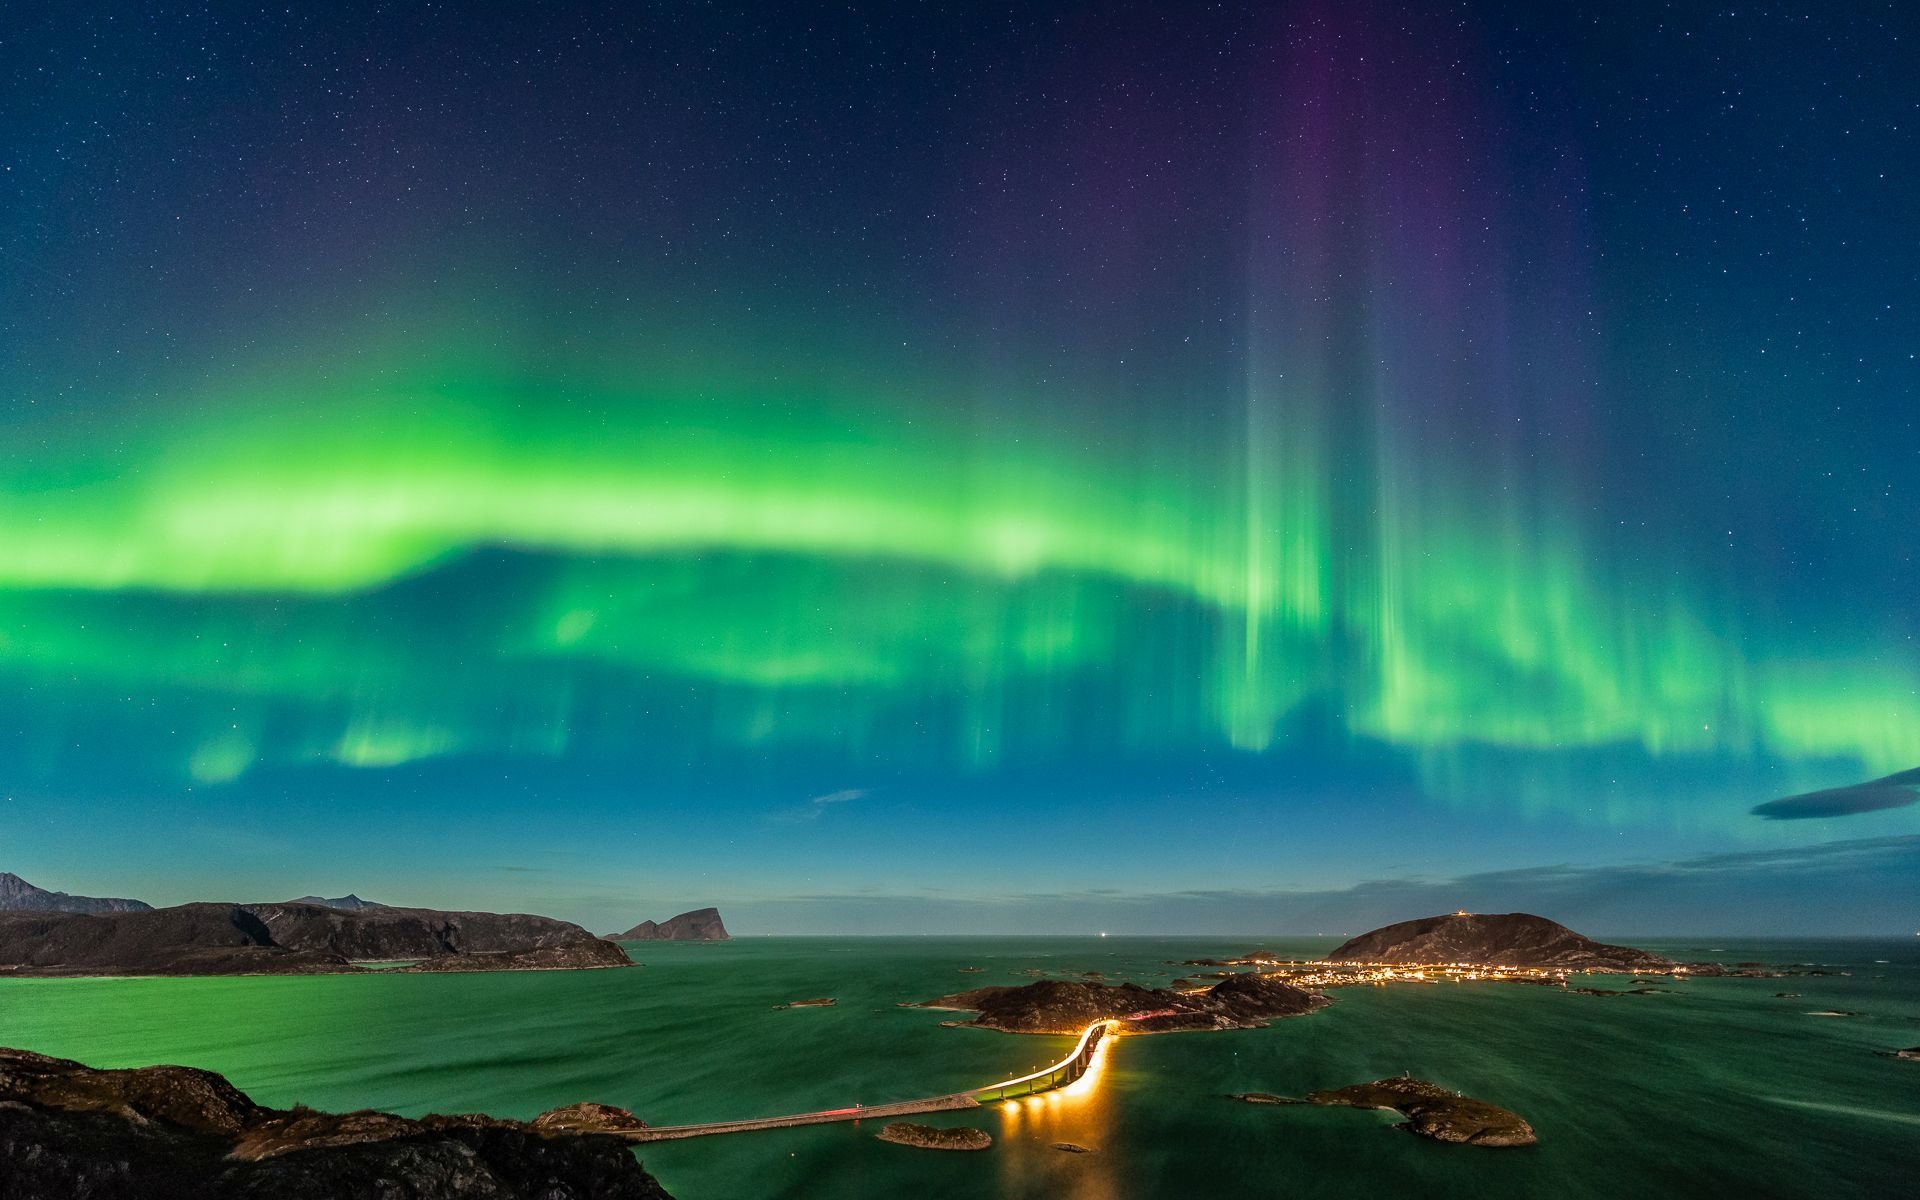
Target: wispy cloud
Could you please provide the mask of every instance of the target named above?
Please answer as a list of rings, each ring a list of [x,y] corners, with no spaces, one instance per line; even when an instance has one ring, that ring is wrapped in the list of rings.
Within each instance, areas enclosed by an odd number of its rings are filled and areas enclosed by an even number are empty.
[[[1770,820],[1798,820],[1842,817],[1909,806],[1920,802],[1920,767],[1858,784],[1809,792],[1782,798],[1758,805],[1751,810],[1752,814]]]
[[[780,823],[797,823],[817,820],[831,808],[865,798],[870,794],[867,788],[849,788],[815,796],[796,808],[774,814],[770,819]]]

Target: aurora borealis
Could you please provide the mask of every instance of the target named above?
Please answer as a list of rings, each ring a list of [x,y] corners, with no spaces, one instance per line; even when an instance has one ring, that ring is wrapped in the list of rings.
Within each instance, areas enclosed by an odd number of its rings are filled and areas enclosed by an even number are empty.
[[[1226,886],[1267,887],[1805,844],[1840,835],[1754,820],[1755,802],[1920,765],[1920,622],[1914,609],[1916,246],[1906,201],[1916,88],[1884,34],[1898,12],[1663,16],[1473,4],[1443,18],[1394,4],[1143,6],[978,13],[585,5],[561,15],[136,9],[40,22],[8,43],[7,223],[0,267],[0,757],[11,867],[84,891],[99,827],[116,869],[163,893],[236,877],[291,893],[408,887],[570,911],[867,889],[980,900],[1031,879],[1044,838],[1098,814],[1114,828],[1061,888],[1216,887],[1220,833],[1247,829],[1273,860]],[[1911,809],[1848,817],[1846,835],[1920,833]]]

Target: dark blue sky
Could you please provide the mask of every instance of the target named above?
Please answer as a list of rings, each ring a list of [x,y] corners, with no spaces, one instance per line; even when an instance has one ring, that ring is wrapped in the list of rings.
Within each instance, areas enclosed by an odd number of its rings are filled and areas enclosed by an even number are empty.
[[[1915,18],[1900,5],[1379,4],[326,6],[111,4],[24,14],[0,42],[0,752],[0,865],[50,887],[169,901],[355,891],[394,902],[545,910],[610,928],[712,902],[745,931],[1348,929],[1434,907],[1528,908],[1624,931],[1899,932],[1912,922],[1920,815],[1905,784],[1753,813],[1759,803],[1886,777],[1920,764],[1918,468]]]

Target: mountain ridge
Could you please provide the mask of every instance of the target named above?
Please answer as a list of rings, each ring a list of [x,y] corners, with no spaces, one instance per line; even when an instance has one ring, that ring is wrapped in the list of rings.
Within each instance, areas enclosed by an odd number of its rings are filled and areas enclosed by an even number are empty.
[[[384,908],[350,911],[305,904],[251,904],[198,903],[140,912],[93,914],[49,912],[0,914],[0,972],[21,975],[196,975],[353,973],[356,962],[410,960],[452,966],[440,960],[458,959],[460,969],[527,969],[543,967],[607,967],[632,965],[625,951],[571,923],[535,915]]]
[[[10,872],[0,872],[0,912],[36,912],[103,913],[152,911],[153,905],[136,899],[80,896],[41,888]]]

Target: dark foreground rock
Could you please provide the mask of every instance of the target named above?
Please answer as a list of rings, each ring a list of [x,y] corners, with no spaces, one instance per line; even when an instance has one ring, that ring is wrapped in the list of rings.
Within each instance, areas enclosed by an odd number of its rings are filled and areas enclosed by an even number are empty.
[[[1145,988],[1133,983],[1114,985],[1046,979],[1019,987],[1004,986],[981,988],[928,1001],[922,1007],[977,1011],[973,1025],[1016,1033],[1072,1034],[1099,1020],[1122,1019],[1130,1032],[1171,1032],[1259,1027],[1276,1018],[1305,1014],[1328,1003],[1327,999],[1268,976],[1246,974],[1232,976],[1201,993]]]
[[[544,955],[548,965],[630,966],[624,952],[573,924],[541,916],[377,907],[353,911],[299,903],[234,905],[201,903],[141,912],[89,914],[0,914],[0,972],[24,975],[198,975],[349,973],[355,961],[418,960],[425,969],[532,969]]]
[[[608,935],[614,940],[671,941],[722,941],[731,940],[717,908],[708,907],[682,913],[662,923],[646,920],[623,933]]]
[[[1634,948],[1598,943],[1546,918],[1524,913],[1494,914],[1455,913],[1393,924],[1353,938],[1331,953],[1330,961],[1402,964],[1463,964],[1563,970],[1655,972],[1676,966],[1671,960]]]
[[[1515,1113],[1486,1102],[1463,1096],[1424,1080],[1398,1077],[1331,1090],[1309,1092],[1305,1101],[1318,1105],[1397,1110],[1409,1119],[1404,1128],[1423,1137],[1442,1142],[1491,1147],[1509,1147],[1535,1144],[1538,1140],[1531,1126]]]
[[[414,1120],[377,1112],[338,1114],[261,1107],[217,1074],[178,1066],[106,1071],[19,1050],[0,1049],[0,1192],[10,1200],[581,1200],[671,1200],[624,1143],[599,1133],[578,1133],[558,1118],[589,1106],[558,1110],[530,1124],[478,1116],[432,1116]],[[604,1109],[597,1119],[634,1121],[624,1110]]]
[[[877,1136],[879,1140],[922,1148],[942,1150],[984,1150],[992,1145],[991,1135],[982,1130],[970,1127],[940,1128],[905,1122],[896,1122],[886,1125]]]

